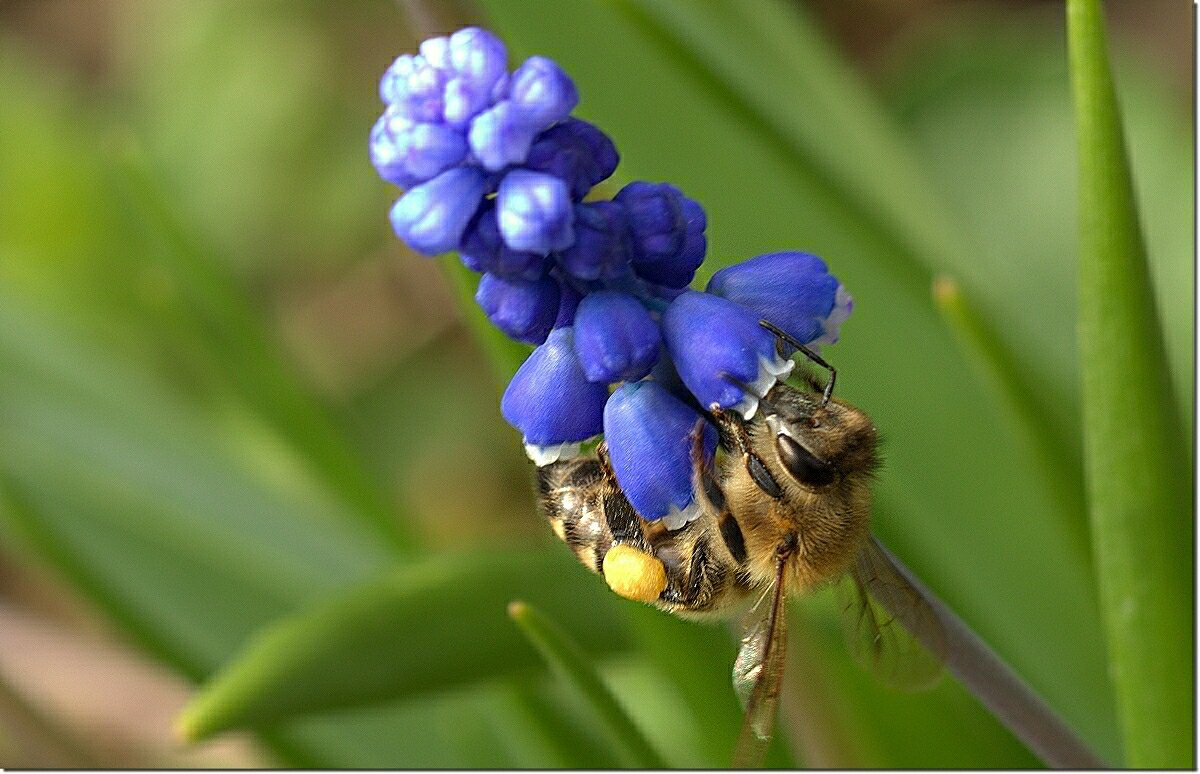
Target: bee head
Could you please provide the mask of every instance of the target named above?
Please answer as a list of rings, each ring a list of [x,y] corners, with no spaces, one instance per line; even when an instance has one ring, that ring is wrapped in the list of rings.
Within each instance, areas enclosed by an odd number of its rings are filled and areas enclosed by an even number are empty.
[[[876,429],[868,416],[858,409],[836,398],[824,402],[822,395],[801,391],[780,382],[768,394],[761,404],[763,420],[758,441],[771,446],[781,468],[800,485],[808,489],[819,490],[833,485],[847,478],[870,475],[878,466]]]

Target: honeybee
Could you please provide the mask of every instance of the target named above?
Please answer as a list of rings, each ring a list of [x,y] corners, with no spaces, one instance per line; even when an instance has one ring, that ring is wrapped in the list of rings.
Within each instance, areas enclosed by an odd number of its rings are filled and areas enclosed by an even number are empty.
[[[592,455],[552,463],[538,469],[540,507],[558,537],[568,544],[584,566],[603,576],[614,592],[686,618],[728,617],[749,608],[733,673],[734,687],[746,710],[733,764],[745,768],[760,763],[772,734],[781,686],[787,637],[785,602],[789,595],[838,582],[848,642],[856,656],[891,684],[913,688],[933,681],[940,673],[942,632],[936,613],[897,570],[870,533],[871,483],[879,464],[876,427],[864,412],[832,395],[837,371],[814,352],[766,321],[759,323],[776,335],[780,353],[789,345],[830,374],[823,389],[811,376],[802,388],[779,382],[760,398],[758,411],[748,420],[713,405],[703,416],[719,430],[719,453],[707,466],[701,453],[699,423],[693,438],[694,491],[701,508],[700,516],[676,529],[642,519],[621,492],[602,441]]]

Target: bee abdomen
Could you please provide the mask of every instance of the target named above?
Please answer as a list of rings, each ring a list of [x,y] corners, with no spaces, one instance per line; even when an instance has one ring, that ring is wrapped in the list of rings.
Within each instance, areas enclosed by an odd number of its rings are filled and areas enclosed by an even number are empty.
[[[745,546],[739,526],[727,513],[719,530],[712,514],[675,531],[667,531],[660,522],[647,523],[635,511],[613,477],[598,458],[590,457],[553,463],[538,469],[540,507],[558,537],[566,543],[584,566],[603,576],[610,587],[622,596],[654,604],[669,611],[702,613],[717,609],[742,596],[749,588],[736,571],[745,558]],[[615,547],[621,547],[617,561],[606,563],[605,559]],[[734,563],[730,567],[719,547],[728,548]]]
[[[608,491],[603,470],[598,460],[593,457],[553,463],[538,469],[538,477],[541,509],[558,537],[567,543],[582,564],[598,574],[603,572],[603,558],[613,543],[613,534],[605,514]]]

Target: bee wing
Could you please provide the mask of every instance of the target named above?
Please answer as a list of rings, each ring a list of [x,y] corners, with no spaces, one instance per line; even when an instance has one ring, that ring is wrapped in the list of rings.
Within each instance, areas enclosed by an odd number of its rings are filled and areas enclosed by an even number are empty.
[[[769,597],[769,605],[763,605],[767,597],[751,611],[733,671],[734,688],[745,709],[745,715],[734,754],[733,767],[742,769],[758,767],[761,763],[773,733],[785,662],[787,635],[785,600],[786,596],[783,579],[784,559],[780,559],[777,567],[775,583]]]
[[[838,585],[843,627],[849,647],[856,659],[887,685],[907,690],[919,690],[930,687],[939,680],[945,660],[946,636],[942,624],[935,611],[920,593],[899,573],[873,536],[863,547],[850,570]]]

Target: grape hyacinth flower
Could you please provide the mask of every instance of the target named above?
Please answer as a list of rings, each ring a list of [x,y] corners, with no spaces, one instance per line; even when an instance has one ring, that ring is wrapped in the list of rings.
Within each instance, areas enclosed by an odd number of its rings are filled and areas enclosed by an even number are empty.
[[[720,270],[709,281],[706,290],[747,308],[761,319],[767,320],[802,342],[815,345],[836,343],[839,326],[850,314],[852,299],[833,275],[829,274],[825,264],[818,256],[797,252],[778,252],[758,256]]]
[[[701,505],[693,498],[697,485],[693,460],[694,446],[698,446],[703,462],[711,461],[716,445],[716,430],[696,412],[654,381],[638,381],[624,384],[611,395],[604,409],[604,430],[614,471],[631,504],[645,518],[652,520],[663,519],[668,529],[678,529],[699,515]]]
[[[491,322],[512,339],[538,345],[513,377],[501,401],[502,415],[522,433],[527,454],[539,467],[570,458],[603,434],[617,482],[638,514],[677,530],[701,512],[695,464],[711,464],[718,438],[707,412],[715,408],[752,418],[764,396],[794,365],[759,321],[765,319],[805,345],[833,344],[853,302],[822,260],[804,252],[774,252],[732,264],[715,273],[703,292],[689,287],[707,252],[707,218],[700,204],[669,183],[632,181],[611,198],[595,198],[593,189],[613,174],[620,160],[615,145],[600,128],[570,115],[581,98],[572,80],[551,59],[533,56],[509,75],[506,47],[485,29],[469,28],[422,43],[419,54],[399,56],[380,81],[385,111],[370,133],[370,158],[383,179],[406,189],[390,213],[395,233],[413,249],[428,256],[456,250],[464,266],[482,274],[475,298]]]
[[[749,420],[756,411],[759,400],[778,380],[791,372],[794,362],[777,354],[774,335],[758,324],[759,316],[739,304],[709,293],[689,291],[677,297],[664,315],[662,323],[668,350],[683,382],[704,408],[717,407],[737,412]]]
[[[572,327],[564,327],[553,331],[519,368],[502,397],[501,410],[506,420],[523,433],[527,454],[540,466],[577,454],[582,443],[603,432],[603,414],[608,395],[607,384],[588,381],[575,354]]]
[[[576,351],[585,374],[590,381],[607,384],[624,381],[636,381],[646,376],[657,361],[662,338],[657,324],[639,300],[634,296],[614,291],[598,291],[590,294],[580,302],[574,321]]]

